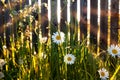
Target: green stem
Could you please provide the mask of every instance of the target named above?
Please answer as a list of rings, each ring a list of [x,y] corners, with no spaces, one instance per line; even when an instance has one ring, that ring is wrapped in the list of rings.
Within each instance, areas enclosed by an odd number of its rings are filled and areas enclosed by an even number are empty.
[[[87,71],[87,69],[86,64],[84,59],[83,61],[85,72],[86,80],[88,80]],[[84,48],[84,56],[86,51]]]

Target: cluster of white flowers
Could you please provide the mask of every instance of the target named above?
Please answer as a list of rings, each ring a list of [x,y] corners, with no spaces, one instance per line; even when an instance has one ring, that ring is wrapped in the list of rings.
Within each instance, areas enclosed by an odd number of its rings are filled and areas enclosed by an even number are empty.
[[[65,34],[62,32],[55,32],[54,34],[53,32],[52,38],[53,42],[57,44],[62,44],[64,42],[65,38]],[[71,64],[69,65],[74,64],[76,57],[72,54],[66,54],[64,57],[64,62],[67,64]]]
[[[53,42],[57,44],[60,44],[64,42],[65,38],[65,34],[62,32],[55,32],[54,34],[53,32],[52,38]],[[67,64],[74,64],[75,60],[76,57],[72,54],[66,54],[64,57],[64,62]]]
[[[53,42],[57,44],[60,44],[64,42],[65,38],[65,34],[62,32],[55,32],[54,34],[53,32],[52,38]],[[114,57],[116,56],[120,58],[120,46],[116,45],[115,46],[114,44],[110,46],[107,50],[110,55]],[[66,54],[64,57],[64,61],[66,64],[70,64],[70,65],[74,64],[76,57],[72,54]],[[104,68],[102,68],[98,70],[98,72],[100,76],[101,80],[107,80],[109,77],[109,72]]]
[[[111,46],[110,44],[110,48],[109,46],[107,50],[108,52],[112,57],[116,57],[116,56],[120,58],[120,46],[113,44]],[[101,80],[107,80],[109,77],[109,72],[104,68],[102,68],[98,70]]]
[[[120,57],[120,46],[112,44],[108,49],[109,50],[107,50],[110,55],[114,57],[116,56]]]

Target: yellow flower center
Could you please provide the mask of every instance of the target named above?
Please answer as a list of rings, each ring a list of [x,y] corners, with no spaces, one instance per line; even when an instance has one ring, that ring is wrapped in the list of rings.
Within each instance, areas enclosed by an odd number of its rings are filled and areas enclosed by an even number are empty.
[[[113,49],[112,52],[113,54],[117,54],[119,52],[115,49]]]
[[[101,74],[101,76],[105,76],[105,73],[103,71],[99,74]]]
[[[73,59],[70,57],[68,57],[67,60],[70,61]]]
[[[57,35],[56,38],[56,40],[61,40],[61,36]]]

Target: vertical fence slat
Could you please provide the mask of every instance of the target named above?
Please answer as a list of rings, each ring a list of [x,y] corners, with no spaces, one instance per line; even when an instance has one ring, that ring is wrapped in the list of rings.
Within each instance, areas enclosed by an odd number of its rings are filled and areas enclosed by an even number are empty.
[[[61,15],[61,1],[59,0],[57,0],[57,17],[58,25],[60,23]]]
[[[61,0],[57,0],[57,17],[58,27],[58,31],[60,31],[60,26],[61,14]]]
[[[29,1],[29,5],[32,5],[32,1],[30,0]]]
[[[51,0],[48,0],[48,21],[51,21]]]
[[[70,17],[71,19],[70,14],[70,2],[71,4],[70,0],[67,0],[67,22],[70,23]]]
[[[108,31],[107,35],[108,33],[107,38],[107,45],[109,48],[110,44],[110,39],[111,29],[110,31],[111,25],[111,0],[108,0],[108,29],[107,33]]]
[[[97,38],[97,55],[99,53],[100,49],[100,21],[101,9],[101,0],[98,0],[98,9],[97,7],[98,11],[98,16],[97,21],[98,25]]]
[[[91,0],[87,0],[87,46],[91,45],[90,44],[90,17],[91,5],[90,4]]]
[[[78,43],[80,40],[80,7],[81,9],[80,4],[80,0],[77,0],[77,15],[78,27]]]
[[[48,0],[48,32],[49,40],[49,44],[51,44],[51,37],[50,39],[51,35],[51,0]]]
[[[67,0],[67,21],[68,31],[67,36],[68,34],[68,41],[70,41],[70,21],[71,17],[70,12],[71,14],[70,7],[70,2],[71,4],[70,0]]]

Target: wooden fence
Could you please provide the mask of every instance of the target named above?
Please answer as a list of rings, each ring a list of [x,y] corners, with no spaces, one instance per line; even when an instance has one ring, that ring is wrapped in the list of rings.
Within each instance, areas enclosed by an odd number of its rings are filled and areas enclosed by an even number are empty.
[[[26,4],[27,5],[31,6],[32,7],[35,7],[34,4],[38,4],[39,9],[38,12],[39,15],[38,16],[35,12],[34,15],[41,27],[42,31],[42,36],[49,36],[50,32],[49,29],[46,29],[51,23],[60,30],[64,31],[66,27],[64,26],[69,26],[70,30],[68,30],[68,35],[73,29],[73,32],[77,32],[77,40],[80,41],[83,39],[87,38],[87,44],[88,46],[92,44],[90,43],[94,43],[96,44],[95,47],[97,47],[96,51],[99,52],[100,52],[100,48],[104,48],[103,49],[107,48],[111,44],[115,44],[120,43],[120,0],[20,0],[16,1],[8,0],[8,2],[4,2],[0,1],[0,36],[4,38],[5,35],[8,41],[9,39],[9,35],[12,29],[10,28],[14,25],[14,29],[18,21],[22,19],[24,13],[20,13],[20,9],[24,9]],[[14,16],[13,15],[13,20],[11,17],[9,14],[10,14],[12,10],[14,10],[18,13]],[[32,10],[27,13],[28,14],[32,12],[33,14]],[[13,28],[14,32],[16,32],[15,28],[14,30]],[[21,16],[22,14],[22,18]]]

